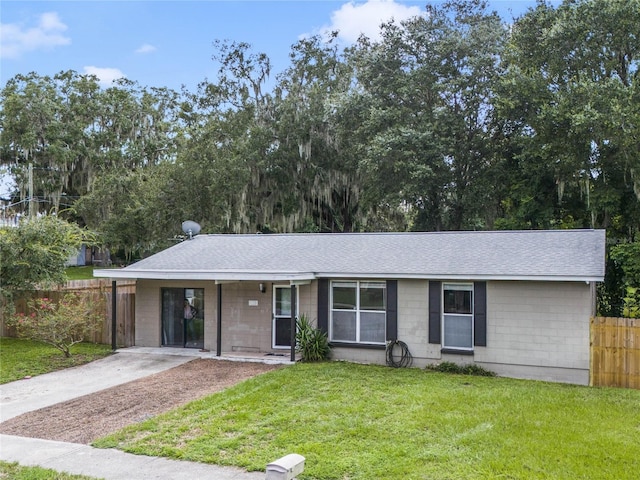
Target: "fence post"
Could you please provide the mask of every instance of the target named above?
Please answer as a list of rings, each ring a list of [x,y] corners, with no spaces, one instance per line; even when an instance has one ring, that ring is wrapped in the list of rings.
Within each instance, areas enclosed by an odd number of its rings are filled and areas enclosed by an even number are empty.
[[[112,329],[111,327],[112,334],[112,349],[114,352],[117,348],[117,287],[116,280],[112,280]]]

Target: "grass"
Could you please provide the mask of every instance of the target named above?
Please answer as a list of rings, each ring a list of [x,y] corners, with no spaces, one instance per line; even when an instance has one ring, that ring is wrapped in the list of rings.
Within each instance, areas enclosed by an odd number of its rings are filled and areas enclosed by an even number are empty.
[[[4,478],[14,480],[91,480],[95,478],[82,475],[74,475],[55,471],[38,467],[29,467],[21,466],[16,463],[9,463],[0,461],[0,479]]]
[[[4,337],[0,339],[0,384],[24,378],[26,376],[33,376],[74,366],[84,364],[111,354],[111,347],[107,345],[84,343],[74,345],[71,349],[72,356],[66,359],[62,353],[53,347],[29,340]]]
[[[305,470],[300,479],[624,479],[636,478],[640,467],[640,391],[585,387],[501,378],[454,375],[417,369],[402,369],[332,362],[317,364],[299,364],[270,372],[99,440],[94,446],[119,448],[128,452],[242,467],[263,472],[266,464],[288,453],[297,453],[306,457]]]
[[[69,267],[65,270],[68,280],[81,280],[94,279],[93,275],[93,271],[94,267],[92,266],[75,266],[73,267]]]

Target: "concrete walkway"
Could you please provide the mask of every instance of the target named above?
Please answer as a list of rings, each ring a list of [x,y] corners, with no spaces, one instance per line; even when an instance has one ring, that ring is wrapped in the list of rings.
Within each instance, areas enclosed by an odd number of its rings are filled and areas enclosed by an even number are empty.
[[[97,449],[86,445],[4,435],[0,435],[0,460],[19,463],[26,466],[40,466],[74,474],[81,474],[108,480],[140,480],[155,479],[159,480],[202,479],[231,480],[261,480],[266,477],[264,472],[248,472],[234,468],[129,454],[113,449]],[[124,349],[111,356],[88,364],[5,384],[0,386],[0,422],[28,412],[134,380],[180,365],[194,359],[197,351],[180,350],[181,355],[167,349],[166,354],[141,350]]]
[[[97,449],[86,445],[4,435],[0,435],[0,459],[9,462],[17,462],[24,466],[37,466],[74,474],[80,474],[107,480],[197,480],[203,479],[214,480],[264,480],[265,472],[247,472],[238,468],[222,467],[192,462],[180,461],[163,458],[128,454],[114,449]]]

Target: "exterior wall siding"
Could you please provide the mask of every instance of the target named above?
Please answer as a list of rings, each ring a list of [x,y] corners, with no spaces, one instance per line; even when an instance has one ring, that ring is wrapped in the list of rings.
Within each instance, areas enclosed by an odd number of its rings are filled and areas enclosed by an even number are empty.
[[[442,354],[440,344],[430,344],[428,340],[429,284],[428,280],[398,280],[398,339],[406,343],[414,359],[413,366],[422,368],[429,364],[444,361],[460,363],[475,363],[504,376],[527,378],[585,384],[589,382],[589,321],[592,306],[591,285],[578,282],[565,282],[499,281],[487,282],[487,347],[474,347],[473,355]],[[257,281],[222,284],[222,352],[272,352],[272,309],[274,283],[266,282],[266,293],[260,293]],[[161,287],[205,288],[205,348],[215,352],[217,327],[217,285],[213,282],[196,281],[190,282],[139,280],[136,287],[136,316],[135,345],[160,347]],[[363,363],[385,364],[386,356],[383,348],[336,347],[332,351],[332,359]],[[299,298],[299,314],[307,314],[312,323],[317,324],[318,282],[298,286]]]
[[[222,285],[222,352],[252,352],[256,353],[265,352],[287,352],[287,349],[272,349],[273,325],[273,298],[275,286],[283,286],[290,287],[288,283],[281,284],[265,282],[266,290],[264,294],[259,291],[258,282],[236,282]],[[300,315],[306,313],[313,322],[315,317],[313,313],[317,308],[317,282],[311,284],[298,286],[298,311]],[[214,321],[214,327],[217,317]]]
[[[237,282],[222,285],[222,352],[267,352],[271,350],[272,327],[271,323],[273,291],[271,284],[265,284],[267,288],[265,293],[260,293],[258,282]]]
[[[590,285],[578,282],[489,282],[487,286],[487,348],[476,348],[473,360],[502,375],[584,384],[588,384],[590,355],[589,334],[592,299]]]
[[[149,280],[138,280],[136,284],[136,302],[135,311],[136,317],[135,346],[156,347],[161,347],[161,288],[204,288],[204,326],[205,330],[204,347],[210,350],[215,350],[216,342],[217,296],[215,283],[203,281],[171,281]]]
[[[259,282],[222,283],[222,352],[275,352],[272,348],[272,329],[273,293],[274,283],[264,282],[267,290],[263,293],[259,291]],[[200,281],[177,281],[137,280],[136,293],[139,297],[136,303],[136,323],[135,346],[161,347],[161,288],[204,288],[204,348],[212,351],[216,351],[217,339],[217,286],[214,282]],[[299,312],[308,314],[311,320],[315,320],[313,313],[317,308],[317,284],[299,286]]]
[[[299,293],[299,314],[301,315],[305,314],[312,324],[317,327],[318,284],[318,282],[313,282],[306,285],[301,285],[298,287]]]
[[[577,282],[533,282],[529,281],[511,282],[505,281],[487,282],[487,347],[474,347],[474,355],[441,354],[441,345],[428,343],[428,280],[398,280],[398,339],[406,343],[413,357],[413,366],[422,368],[429,364],[447,361],[463,364],[475,363],[504,376],[584,384],[588,384],[589,372],[589,321],[591,313],[591,289],[588,284]],[[386,359],[385,353],[375,349],[338,347],[333,349],[333,358],[364,363],[384,364]]]

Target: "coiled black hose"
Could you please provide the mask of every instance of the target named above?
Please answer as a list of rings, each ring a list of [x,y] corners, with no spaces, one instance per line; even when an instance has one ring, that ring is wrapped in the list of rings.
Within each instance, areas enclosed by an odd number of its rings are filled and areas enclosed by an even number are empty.
[[[386,361],[387,365],[396,368],[411,366],[413,359],[406,344],[399,340],[392,340],[387,342],[386,351]]]

